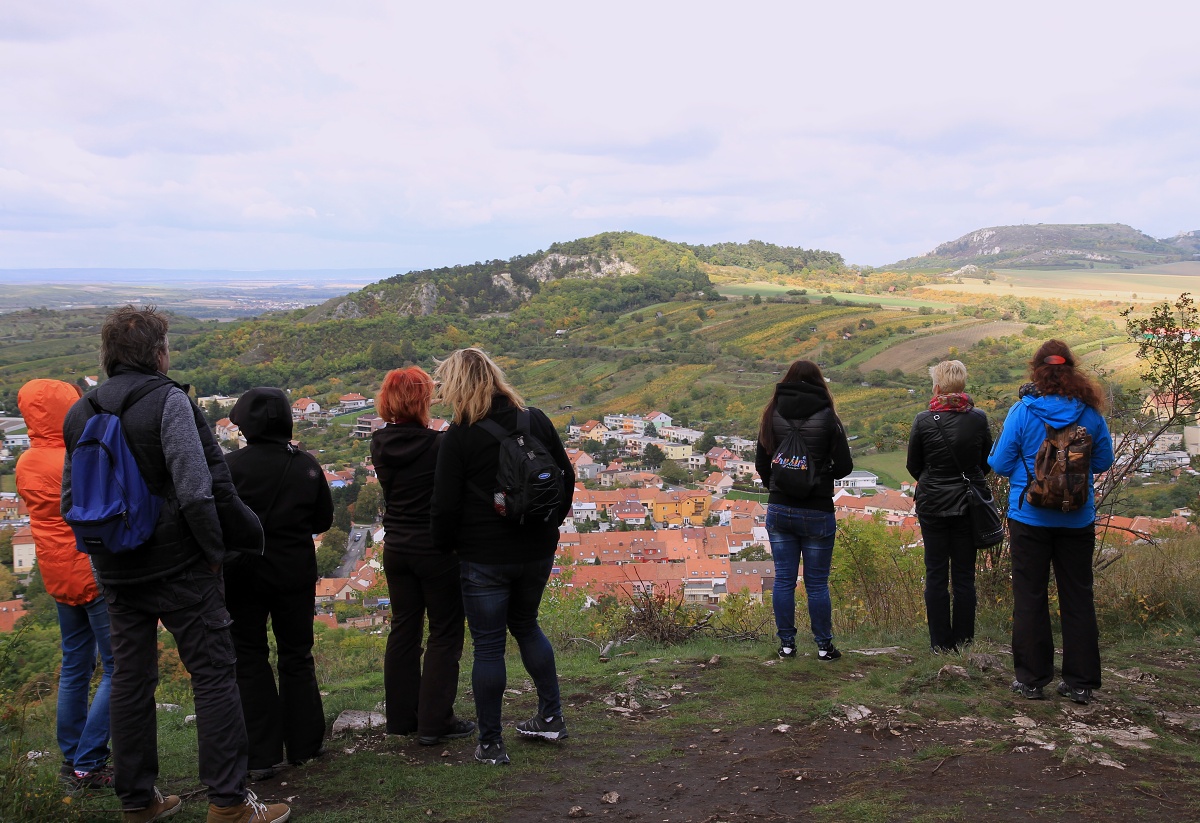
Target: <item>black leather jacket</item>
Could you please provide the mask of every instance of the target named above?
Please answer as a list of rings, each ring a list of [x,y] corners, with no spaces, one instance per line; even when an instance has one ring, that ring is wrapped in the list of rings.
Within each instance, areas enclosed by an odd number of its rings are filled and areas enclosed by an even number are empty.
[[[918,483],[915,502],[917,517],[939,517],[965,514],[967,505],[966,487],[961,474],[966,473],[973,483],[983,483],[990,469],[986,460],[993,442],[985,412],[978,409],[963,411],[923,411],[916,416],[910,435],[907,457],[907,470]]]

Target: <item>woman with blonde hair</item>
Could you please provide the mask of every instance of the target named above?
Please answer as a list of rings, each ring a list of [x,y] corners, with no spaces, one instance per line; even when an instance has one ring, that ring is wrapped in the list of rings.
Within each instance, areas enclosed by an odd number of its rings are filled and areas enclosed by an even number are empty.
[[[908,442],[907,469],[918,483],[915,499],[916,512],[922,533],[926,573],[924,597],[926,605],[931,648],[935,654],[960,648],[973,640],[976,611],[975,570],[977,549],[973,537],[969,501],[970,490],[963,478],[981,488],[990,470],[986,461],[993,442],[985,412],[976,408],[966,390],[967,369],[961,361],[951,360],[939,362],[928,370],[934,387],[928,409],[916,414]]]
[[[1008,518],[1014,600],[1012,636],[1015,675],[1012,690],[1027,699],[1044,699],[1043,687],[1053,681],[1055,648],[1049,609],[1048,585],[1051,568],[1056,581],[1062,633],[1062,677],[1056,693],[1077,703],[1087,704],[1101,684],[1101,664],[1093,588],[1092,560],[1095,548],[1094,474],[1110,469],[1114,459],[1111,435],[1102,414],[1105,399],[1098,383],[1080,369],[1067,343],[1052,338],[1041,345],[1029,363],[1031,386],[1022,388],[1020,399],[1011,408],[989,459],[992,470],[1011,479]],[[1068,480],[1067,495],[1051,500],[1039,492],[1051,478],[1037,476],[1038,458],[1050,451],[1059,454],[1060,480]],[[1058,442],[1054,450],[1043,448],[1052,436]]]
[[[518,642],[522,661],[537,689],[538,713],[515,727],[523,737],[560,740],[566,736],[553,648],[536,621],[541,597],[552,570],[559,526],[570,510],[575,475],[555,428],[542,411],[527,406],[505,378],[500,368],[480,349],[470,348],[456,351],[436,366],[435,376],[440,382],[440,400],[453,408],[453,421],[439,450],[432,501],[433,546],[442,552],[456,552],[460,561],[463,601],[474,648],[472,683],[480,734],[475,760],[494,766],[510,762],[502,737],[501,710],[506,681],[505,654],[506,628]],[[508,517],[506,492],[498,480],[505,440],[521,438],[524,448],[541,455],[556,468],[544,472],[562,487],[551,489],[556,503],[541,516],[520,522]]]
[[[384,668],[386,731],[391,734],[417,734],[420,745],[434,745],[445,740],[470,736],[476,728],[472,721],[457,718],[454,709],[464,637],[463,612],[458,559],[435,549],[430,528],[430,503],[438,454],[444,435],[429,428],[434,381],[422,368],[414,366],[390,371],[385,377],[376,399],[376,409],[387,424],[373,433],[370,454],[384,494],[384,567],[391,604],[392,622],[385,653]],[[430,625],[426,650],[421,649],[426,616]]]

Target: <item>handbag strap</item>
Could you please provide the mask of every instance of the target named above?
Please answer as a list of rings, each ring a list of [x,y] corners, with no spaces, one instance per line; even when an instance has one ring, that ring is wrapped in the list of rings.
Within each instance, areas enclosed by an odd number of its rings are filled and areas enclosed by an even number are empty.
[[[968,486],[971,486],[971,480],[962,468],[954,451],[940,424],[940,414],[934,413],[930,416],[934,422],[935,426],[955,465],[960,474]]]

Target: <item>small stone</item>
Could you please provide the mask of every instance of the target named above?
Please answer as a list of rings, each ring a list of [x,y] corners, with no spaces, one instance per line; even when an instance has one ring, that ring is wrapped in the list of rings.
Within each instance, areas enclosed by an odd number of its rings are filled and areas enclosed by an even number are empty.
[[[713,655],[708,661],[708,665],[713,666],[719,665],[721,661],[721,657],[718,655]]]
[[[343,711],[333,723],[332,736],[338,736],[349,731],[358,731],[387,726],[385,715],[379,713],[348,709]]]
[[[970,680],[970,675],[964,667],[952,664],[947,664],[940,669],[937,676],[939,680]]]
[[[618,803],[621,797],[616,791],[608,791],[603,794],[600,800],[600,802],[607,804],[614,804]]]
[[[771,732],[776,733],[786,734],[790,732],[792,727],[788,724],[780,724],[773,728]]]
[[[190,715],[186,715],[183,721],[185,725],[190,725],[196,723],[196,717],[195,713]]]
[[[999,658],[991,654],[977,653],[971,653],[967,658],[969,663],[974,666],[982,672],[986,672],[994,670],[1001,670],[1003,667]]]
[[[851,722],[858,722],[872,715],[873,711],[865,706],[859,705],[842,705],[837,707],[840,712]]]
[[[569,809],[567,817],[575,819],[578,819],[590,816],[590,813],[580,806],[574,806]]]
[[[180,705],[171,703],[156,703],[156,709],[160,711],[175,712],[181,709]]]

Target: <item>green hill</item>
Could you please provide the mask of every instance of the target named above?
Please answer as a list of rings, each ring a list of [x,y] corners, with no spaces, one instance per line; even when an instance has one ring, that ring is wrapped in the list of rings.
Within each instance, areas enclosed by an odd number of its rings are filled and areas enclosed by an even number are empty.
[[[1157,240],[1124,224],[1036,224],[983,228],[941,245],[927,254],[900,261],[887,268],[912,269],[948,268],[955,269],[965,266],[1042,269],[1104,267],[1131,268],[1193,259],[1195,237],[1190,233],[1165,241]]]

